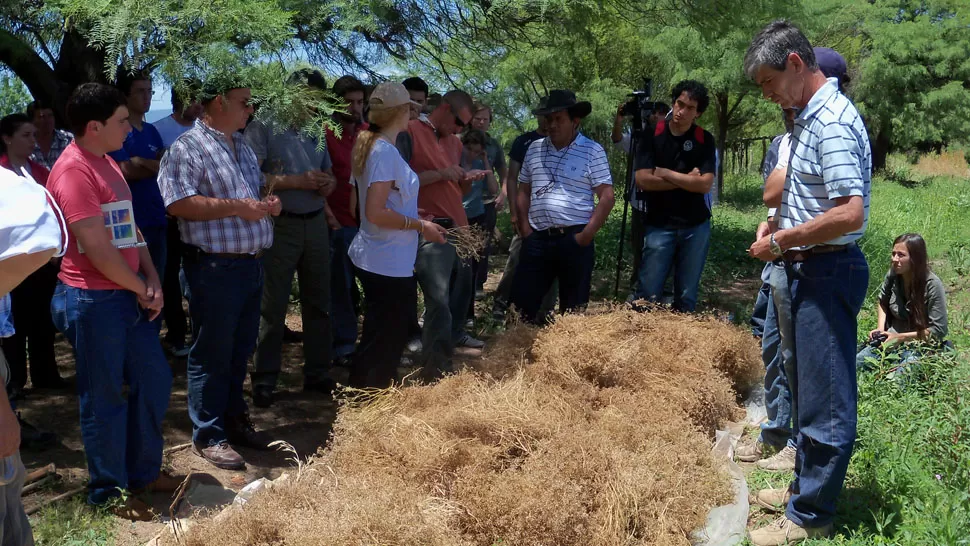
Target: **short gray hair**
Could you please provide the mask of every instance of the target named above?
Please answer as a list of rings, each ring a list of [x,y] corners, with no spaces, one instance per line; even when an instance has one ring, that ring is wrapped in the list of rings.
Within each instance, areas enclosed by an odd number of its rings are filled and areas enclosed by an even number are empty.
[[[801,31],[787,20],[776,20],[768,25],[755,36],[744,57],[743,70],[749,78],[754,79],[757,72],[761,66],[767,66],[779,71],[784,71],[789,53],[796,53],[811,71],[819,70],[812,45]]]

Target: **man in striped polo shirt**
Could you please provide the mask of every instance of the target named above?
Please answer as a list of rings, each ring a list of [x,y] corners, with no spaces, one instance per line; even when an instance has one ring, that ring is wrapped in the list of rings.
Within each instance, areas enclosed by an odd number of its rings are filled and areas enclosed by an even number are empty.
[[[559,280],[560,313],[581,309],[588,303],[594,259],[593,239],[606,220],[614,204],[614,195],[611,176],[605,153],[601,145],[587,138],[579,132],[580,121],[592,111],[589,101],[577,102],[574,92],[566,90],[552,90],[545,108],[534,111],[534,115],[546,117],[548,136],[533,142],[526,153],[518,179],[523,188],[518,191],[517,206],[520,233],[524,240],[513,288],[512,301],[527,321],[535,323],[545,318],[538,315],[540,304],[555,279]],[[594,205],[594,194],[598,200]]]
[[[799,109],[792,137],[792,153],[777,221],[760,224],[749,254],[763,260],[784,259],[790,292],[795,360],[794,373],[789,379],[798,431],[794,482],[786,489],[761,490],[756,497],[760,505],[786,507],[784,516],[771,525],[751,532],[751,542],[757,546],[788,544],[831,534],[836,502],[841,491],[856,435],[857,411],[857,387],[854,357],[857,338],[857,317],[868,287],[868,265],[856,242],[865,230],[869,209],[871,150],[866,128],[854,105],[839,91],[837,79],[824,77],[810,43],[798,29],[786,21],[775,21],[757,34],[745,55],[744,70],[762,88],[764,96],[785,108]]]

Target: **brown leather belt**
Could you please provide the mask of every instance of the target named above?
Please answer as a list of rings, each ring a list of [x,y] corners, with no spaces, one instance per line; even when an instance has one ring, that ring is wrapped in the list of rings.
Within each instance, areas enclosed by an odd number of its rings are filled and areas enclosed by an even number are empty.
[[[783,257],[784,261],[793,263],[798,262],[802,262],[814,255],[825,254],[846,251],[856,245],[854,243],[843,245],[820,245],[802,250],[791,250],[784,252]]]

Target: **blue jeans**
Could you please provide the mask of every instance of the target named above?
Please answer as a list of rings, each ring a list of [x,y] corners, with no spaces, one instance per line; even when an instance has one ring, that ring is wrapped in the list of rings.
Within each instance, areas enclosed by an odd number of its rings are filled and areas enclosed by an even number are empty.
[[[834,518],[837,499],[841,491],[856,437],[857,411],[856,347],[857,317],[867,293],[869,269],[864,255],[856,245],[843,251],[812,255],[802,262],[785,264],[791,292],[797,381],[792,385],[798,424],[797,453],[791,501],[786,512],[789,519],[804,527],[819,527],[829,524]]]
[[[696,226],[682,229],[673,229],[651,226],[647,226],[641,268],[634,298],[652,301],[660,301],[663,295],[664,284],[672,269],[674,274],[674,309],[683,312],[693,312],[696,308],[700,281],[708,251],[712,224],[708,220]]]
[[[554,281],[559,281],[559,313],[584,309],[588,303],[595,256],[595,243],[582,247],[577,242],[575,236],[576,232],[552,236],[537,233],[533,233],[523,240],[520,261],[518,265],[512,291],[512,303],[519,309],[525,321],[532,323],[543,323],[549,318],[540,314],[539,310]]]
[[[262,261],[254,258],[235,259],[218,257],[193,249],[185,251],[184,269],[190,292],[190,313],[192,321],[193,339],[187,363],[188,408],[193,427],[193,440],[196,445],[204,448],[227,440],[225,425],[227,418],[235,418],[248,412],[243,396],[243,385],[246,375],[248,359],[253,355],[258,336],[263,279]]]
[[[164,286],[167,257],[168,238],[167,225],[151,226],[143,228],[139,227],[145,241],[154,266],[158,275],[161,286]],[[159,331],[160,330],[163,316],[160,314],[153,323]]]
[[[52,315],[57,328],[67,337],[75,351],[81,432],[90,476],[88,502],[99,505],[119,495],[121,489],[133,489],[146,486],[158,477],[162,461],[162,422],[168,406],[172,382],[172,374],[159,342],[156,329],[139,306],[135,294],[125,290],[88,290],[71,287],[58,282],[51,305]]]
[[[770,281],[769,279],[772,263],[767,263],[761,275],[762,285],[757,295],[749,323],[752,327],[751,331],[753,336],[760,337],[764,336],[766,318],[770,299]]]
[[[332,258],[330,270],[331,290],[331,320],[333,336],[333,357],[343,357],[353,354],[357,340],[357,307],[359,300],[359,293],[354,274],[354,267],[348,255],[349,248],[358,231],[358,227],[344,227],[331,231],[331,242],[330,246]]]
[[[424,295],[425,319],[422,331],[422,365],[427,371],[436,370],[450,371],[452,366],[451,359],[454,345],[464,333],[463,329],[469,303],[473,296],[473,279],[471,265],[459,259],[452,244],[444,244],[432,243],[422,239],[417,252],[415,270],[417,280]]]
[[[761,441],[776,448],[782,448],[788,445],[795,447],[793,423],[793,403],[789,375],[794,373],[794,357],[791,345],[793,339],[791,327],[791,302],[784,265],[768,264],[769,269],[768,297],[765,303],[766,311],[762,341],[762,358],[765,368],[765,402],[768,421],[761,426]]]

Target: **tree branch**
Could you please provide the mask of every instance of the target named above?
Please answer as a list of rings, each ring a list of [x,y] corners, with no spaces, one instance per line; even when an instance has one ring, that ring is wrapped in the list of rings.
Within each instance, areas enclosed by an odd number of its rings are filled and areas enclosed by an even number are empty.
[[[0,62],[10,68],[25,85],[35,98],[42,98],[52,101],[57,94],[58,86],[53,70],[28,44],[18,37],[5,29],[0,29]]]

